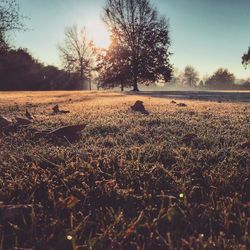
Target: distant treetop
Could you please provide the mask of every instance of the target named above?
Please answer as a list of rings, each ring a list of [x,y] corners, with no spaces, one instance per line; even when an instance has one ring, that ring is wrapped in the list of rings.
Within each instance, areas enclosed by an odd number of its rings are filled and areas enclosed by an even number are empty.
[[[208,88],[221,89],[227,89],[231,87],[235,82],[235,78],[234,74],[231,73],[226,69],[221,68],[217,70],[212,76],[208,78],[205,84]]]
[[[249,46],[248,50],[242,57],[242,63],[246,68],[247,66],[250,62],[250,46]]]

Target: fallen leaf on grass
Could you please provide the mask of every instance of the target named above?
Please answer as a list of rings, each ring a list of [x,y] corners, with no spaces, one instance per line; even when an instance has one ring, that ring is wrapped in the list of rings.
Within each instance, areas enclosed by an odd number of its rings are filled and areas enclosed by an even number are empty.
[[[52,109],[54,113],[58,113],[59,111],[59,105],[55,105]]]
[[[53,114],[66,114],[71,112],[66,110],[61,110],[59,109],[59,105],[58,104],[56,105],[52,108],[53,112]]]
[[[75,140],[79,138],[79,135],[82,130],[86,127],[86,124],[82,124],[78,125],[74,125],[61,127],[57,129],[53,130],[47,134],[47,136],[52,137],[67,138],[69,140]]]
[[[34,118],[32,114],[27,110],[29,109],[26,109],[25,116],[30,120],[34,120]]]
[[[35,131],[33,133],[34,138],[33,136],[34,139],[40,139],[38,138],[44,137],[52,131],[50,130],[41,130],[35,129]]]
[[[36,130],[34,134],[34,139],[38,139],[43,137],[48,139],[52,139],[56,137],[61,138],[65,138],[72,141],[79,139],[79,134],[86,126],[86,124],[82,124],[78,125],[73,125],[60,127],[56,129],[52,130],[40,130],[42,131]]]
[[[9,119],[3,116],[0,116],[0,128],[4,128],[10,126],[12,123],[13,122]]]
[[[81,131],[86,127],[86,124],[83,124],[79,125],[73,125],[61,127],[57,129],[53,130],[47,134],[50,136],[65,137],[71,137],[75,135]]]
[[[145,108],[142,101],[138,100],[137,100],[133,106],[131,106],[131,109],[136,112],[140,112],[144,114],[149,114],[149,113]]]
[[[25,126],[29,125],[33,122],[28,119],[21,117],[15,117],[15,119],[17,123],[17,125],[24,126]]]
[[[183,103],[178,103],[177,106],[182,107],[187,107],[187,104]]]

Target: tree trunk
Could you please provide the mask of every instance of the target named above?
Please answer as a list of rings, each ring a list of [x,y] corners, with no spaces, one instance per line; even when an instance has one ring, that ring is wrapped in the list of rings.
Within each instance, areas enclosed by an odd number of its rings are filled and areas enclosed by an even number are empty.
[[[124,90],[124,85],[122,81],[121,83],[121,92],[125,91]]]
[[[138,90],[139,92],[138,85],[138,60],[134,58],[133,59],[133,91],[137,92]]]
[[[91,83],[91,79],[89,79],[89,89],[91,92],[92,88]]]
[[[138,92],[139,91],[138,86],[137,77],[134,78],[133,87],[133,91]]]
[[[81,67],[80,70],[80,79],[83,91],[84,90],[86,90],[85,87],[84,79],[83,74],[84,76],[83,71],[83,67]]]

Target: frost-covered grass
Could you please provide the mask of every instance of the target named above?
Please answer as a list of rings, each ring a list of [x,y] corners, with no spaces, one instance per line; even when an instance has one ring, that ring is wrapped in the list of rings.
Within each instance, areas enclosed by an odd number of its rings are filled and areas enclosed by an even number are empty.
[[[241,145],[250,139],[250,103],[222,103],[181,100],[188,106],[183,108],[169,102],[173,99],[160,99],[143,96],[134,96],[106,93],[55,92],[35,93],[0,93],[0,114],[9,117],[24,115],[26,107],[34,114],[35,120],[32,127],[40,130],[68,125],[86,123],[87,125],[78,141],[72,142],[62,138],[51,141],[45,138],[35,139],[31,128],[21,128],[9,134],[0,133],[0,248],[9,249],[16,247],[39,249],[221,249],[247,249],[249,245],[249,233],[250,227],[249,202],[250,178],[249,174],[250,160],[249,148]],[[130,107],[137,100],[142,100],[150,115],[131,112]],[[69,114],[49,115],[54,104],[71,111]]]

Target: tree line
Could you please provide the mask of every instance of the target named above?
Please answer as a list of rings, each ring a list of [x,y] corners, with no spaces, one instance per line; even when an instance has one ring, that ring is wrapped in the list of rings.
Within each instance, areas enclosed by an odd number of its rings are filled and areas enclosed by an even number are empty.
[[[202,78],[200,77],[198,72],[191,66],[186,66],[183,72],[179,73],[178,71],[173,73],[173,76],[171,80],[168,85],[172,87],[189,89],[192,88],[206,89],[223,90],[250,90],[250,79],[243,79],[237,80],[234,74],[227,69],[220,68],[216,71],[210,76],[206,76]]]
[[[102,16],[103,21],[111,33],[111,43],[107,49],[96,48],[93,42],[88,39],[86,29],[73,26],[65,28],[65,39],[58,47],[59,54],[63,69],[52,66],[47,66],[37,60],[25,49],[21,48],[15,49],[11,48],[10,33],[24,29],[24,16],[20,14],[17,0],[2,0],[0,4],[0,90],[37,90],[76,89],[91,89],[91,81],[95,80],[98,89],[107,89],[119,87],[123,91],[126,87],[138,92],[140,85],[149,85],[163,83],[169,86],[176,86],[184,88],[231,89],[250,89],[250,81],[246,80],[240,84],[236,84],[235,76],[226,69],[219,69],[212,75],[203,80],[192,66],[187,66],[182,74],[176,74],[170,61],[171,55],[170,49],[171,41],[169,33],[169,22],[165,16],[161,16],[155,7],[147,0],[107,0]],[[250,46],[248,52],[243,55],[242,63],[246,68],[250,61]]]
[[[61,90],[65,89],[66,90],[81,89],[81,85],[76,74],[69,73],[63,70],[59,70],[57,67],[51,66],[46,66],[38,61],[32,57],[30,53],[25,49],[20,48],[15,50],[11,48],[0,55],[0,90]]]
[[[24,29],[24,16],[20,14],[17,0],[2,0],[0,3],[0,90],[60,90],[64,89],[68,90],[75,89],[81,89],[81,83],[76,73],[61,70],[54,66],[47,66],[40,62],[31,55],[28,50],[23,48],[13,49],[11,46],[11,39],[10,34],[14,31],[19,31]]]

